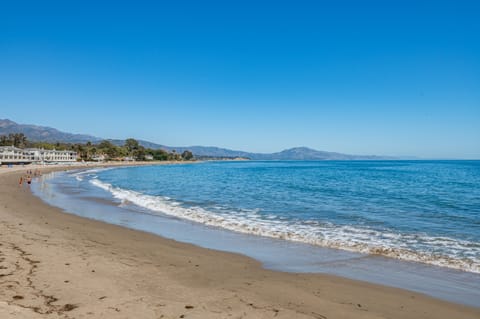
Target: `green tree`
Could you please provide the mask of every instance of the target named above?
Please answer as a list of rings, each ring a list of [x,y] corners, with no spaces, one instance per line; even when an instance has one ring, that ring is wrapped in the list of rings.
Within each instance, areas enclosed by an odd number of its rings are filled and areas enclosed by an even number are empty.
[[[154,160],[163,161],[164,161],[168,160],[169,154],[165,150],[159,149],[157,150],[151,150],[151,155],[153,156]]]
[[[143,146],[139,146],[137,149],[133,150],[132,155],[135,160],[140,161],[144,161],[145,159],[146,151],[144,147]]]
[[[9,141],[8,136],[4,135],[1,135],[0,138],[0,146],[7,146],[9,145]],[[11,144],[10,145],[11,147]]]
[[[185,150],[182,154],[181,156],[183,160],[189,160],[193,159],[193,153],[191,151]]]
[[[125,140],[125,142],[124,147],[126,148],[129,155],[133,157],[133,153],[138,150],[140,146],[138,141],[132,138],[129,138]]]
[[[92,146],[89,150],[90,157],[89,160],[91,160],[93,156],[95,156],[97,153],[97,148],[94,146]]]
[[[21,148],[23,148],[26,146],[27,140],[26,136],[22,133],[14,133],[13,136],[14,146]]]
[[[87,152],[85,146],[82,144],[74,144],[72,147],[73,150],[77,153],[78,157],[82,160],[87,160]]]
[[[101,150],[101,153],[105,154],[109,159],[113,159],[118,157],[121,156],[121,152],[118,147],[111,143],[110,141],[105,140],[101,142],[100,142],[97,147]]]
[[[9,134],[0,136],[0,145],[3,146],[13,146],[21,148],[27,147],[26,146],[28,142],[26,136],[22,133],[11,133]]]

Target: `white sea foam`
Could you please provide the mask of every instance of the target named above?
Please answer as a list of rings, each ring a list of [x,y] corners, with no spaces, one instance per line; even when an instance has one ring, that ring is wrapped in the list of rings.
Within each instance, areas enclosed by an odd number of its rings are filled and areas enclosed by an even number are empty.
[[[166,197],[148,195],[133,191],[119,188],[93,178],[90,183],[109,192],[123,204],[130,203],[147,209],[155,213],[159,213],[184,219],[215,227],[219,227],[237,232],[287,240],[369,254],[376,254],[409,261],[419,262],[473,272],[480,273],[480,244],[475,242],[463,241],[446,237],[433,237],[422,234],[402,234],[345,225],[337,225],[315,221],[286,220],[273,215],[262,216],[258,210],[218,211],[210,211],[200,207],[186,207]]]
[[[83,170],[84,169],[80,170],[72,171],[74,172],[70,175],[77,177],[75,176],[81,176],[81,177],[89,175],[93,175],[96,173],[113,169],[112,167],[104,167],[102,168],[94,168]]]
[[[96,177],[96,173],[109,170],[113,168],[111,167],[105,167],[103,168],[92,168],[87,170],[83,170],[75,171],[70,175],[73,176],[78,181],[83,181],[86,176],[88,176],[94,178]]]

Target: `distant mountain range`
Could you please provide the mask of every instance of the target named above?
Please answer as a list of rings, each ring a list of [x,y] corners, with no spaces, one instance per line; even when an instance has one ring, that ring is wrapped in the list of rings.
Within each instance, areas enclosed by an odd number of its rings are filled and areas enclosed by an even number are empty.
[[[0,135],[3,135],[11,133],[22,133],[30,140],[34,141],[57,142],[79,143],[83,143],[87,141],[95,142],[97,141],[101,141],[102,139],[93,136],[81,134],[74,134],[63,132],[53,128],[41,126],[20,124],[7,119],[1,120],[0,118]]]
[[[253,153],[214,147],[197,146],[181,147],[174,147],[162,145],[142,140],[138,140],[141,145],[147,148],[158,149],[163,149],[169,151],[175,150],[178,153],[188,150],[197,156],[222,158],[227,157],[231,158],[238,157],[248,158],[254,160],[365,160],[396,159],[392,157],[370,155],[352,155],[332,152],[320,151],[305,147],[298,147],[289,149],[274,153]],[[107,139],[83,134],[75,134],[63,132],[53,128],[43,126],[23,124],[19,124],[8,119],[0,120],[0,135],[15,133],[23,133],[31,141],[59,142],[76,143],[84,143],[89,141],[93,143],[99,142],[103,140],[108,140],[117,145],[124,145],[124,140]]]

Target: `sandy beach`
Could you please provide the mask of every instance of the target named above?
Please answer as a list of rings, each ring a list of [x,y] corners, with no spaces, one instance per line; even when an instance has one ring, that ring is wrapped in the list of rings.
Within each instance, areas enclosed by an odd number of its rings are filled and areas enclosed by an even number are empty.
[[[2,168],[0,170],[0,318],[480,318],[480,309],[450,303],[412,292],[321,274],[296,274],[266,270],[255,260],[239,255],[215,251],[173,241],[157,236],[67,214],[32,195],[27,185],[19,186],[18,181],[23,171],[34,167]],[[60,167],[41,167],[42,172],[65,169]]]

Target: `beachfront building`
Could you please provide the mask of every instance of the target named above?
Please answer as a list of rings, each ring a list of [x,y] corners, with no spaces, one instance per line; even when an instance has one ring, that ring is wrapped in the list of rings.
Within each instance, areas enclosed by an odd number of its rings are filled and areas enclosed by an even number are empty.
[[[27,160],[23,149],[18,148],[11,146],[1,146],[0,149],[0,164],[4,163],[19,164],[28,162],[28,158]]]
[[[22,149],[11,146],[0,146],[0,164],[18,164],[41,163],[58,163],[73,162],[77,161],[77,153],[73,151],[63,150],[64,151],[54,150],[50,150],[31,148],[26,149]]]
[[[34,162],[75,162],[77,159],[77,153],[73,151],[68,151],[64,150],[64,151],[55,150],[33,149],[25,149],[26,156],[30,158]]]
[[[92,162],[93,161],[98,162],[103,162],[107,160],[107,156],[104,154],[96,154],[91,157]]]

